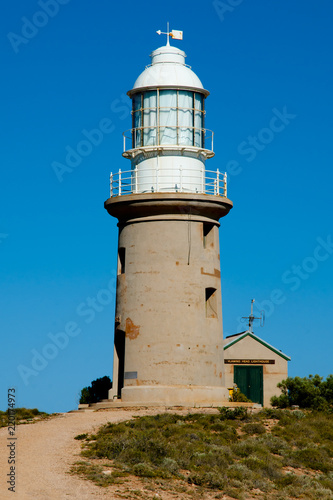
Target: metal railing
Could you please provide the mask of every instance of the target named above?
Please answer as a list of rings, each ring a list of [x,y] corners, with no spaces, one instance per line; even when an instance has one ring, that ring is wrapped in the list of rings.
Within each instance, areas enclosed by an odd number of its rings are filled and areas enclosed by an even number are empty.
[[[136,148],[156,146],[165,146],[194,147],[211,151],[213,151],[214,141],[214,132],[208,129],[197,128],[190,126],[181,126],[155,125],[153,126],[139,127],[126,130],[123,134],[123,152]]]
[[[124,171],[119,170],[117,173],[110,173],[110,197],[132,194],[147,193],[192,193],[214,195],[227,197],[227,172],[223,173],[218,170],[214,171],[202,169],[195,170],[187,168],[178,167],[177,169],[171,168],[136,167],[135,169]]]

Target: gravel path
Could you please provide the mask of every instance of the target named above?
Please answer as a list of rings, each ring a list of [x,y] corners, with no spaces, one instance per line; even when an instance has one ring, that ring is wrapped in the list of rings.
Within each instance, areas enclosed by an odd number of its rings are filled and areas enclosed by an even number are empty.
[[[152,410],[131,411],[127,410],[108,410],[108,411],[69,413],[61,414],[48,420],[25,425],[16,426],[16,454],[17,458],[16,469],[16,489],[15,493],[8,491],[7,476],[9,472],[8,457],[8,428],[0,428],[0,500],[9,498],[19,500],[31,499],[36,500],[43,500],[50,499],[55,500],[78,499],[83,500],[105,498],[120,498],[90,482],[68,474],[69,469],[74,462],[80,459],[81,442],[73,439],[77,434],[96,431],[101,425],[107,422],[117,422],[131,418],[134,414],[138,415],[153,414]]]

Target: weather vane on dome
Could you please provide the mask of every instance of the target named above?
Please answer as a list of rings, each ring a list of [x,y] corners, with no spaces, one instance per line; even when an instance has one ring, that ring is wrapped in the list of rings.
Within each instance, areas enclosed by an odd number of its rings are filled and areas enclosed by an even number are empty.
[[[160,35],[162,34],[166,34],[167,36],[167,46],[171,45],[170,44],[169,41],[169,37],[174,38],[172,39],[182,40],[183,38],[183,31],[175,30],[169,31],[169,21],[167,24],[167,32],[163,32],[160,30],[156,31],[156,33]]]

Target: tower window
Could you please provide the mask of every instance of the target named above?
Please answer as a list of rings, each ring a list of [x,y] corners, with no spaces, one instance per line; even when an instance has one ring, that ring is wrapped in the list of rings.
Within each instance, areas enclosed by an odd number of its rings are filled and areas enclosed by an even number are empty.
[[[206,317],[209,318],[217,318],[217,290],[214,288],[210,288],[210,287],[205,289],[205,301]]]
[[[204,248],[214,247],[214,227],[215,227],[213,223],[209,223],[205,222],[203,224],[203,244]]]
[[[118,274],[122,274],[125,273],[125,258],[126,250],[124,247],[120,247],[118,251]]]

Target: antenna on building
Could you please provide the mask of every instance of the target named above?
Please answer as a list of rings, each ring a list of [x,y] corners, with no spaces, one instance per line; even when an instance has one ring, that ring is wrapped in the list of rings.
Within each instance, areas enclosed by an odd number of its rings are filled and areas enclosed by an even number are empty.
[[[249,329],[250,333],[253,333],[253,324],[254,320],[260,320],[260,326],[263,327],[265,322],[265,313],[263,309],[261,312],[261,316],[259,317],[255,317],[253,314],[253,305],[255,301],[255,299],[252,299],[251,302],[251,312],[249,317],[242,317],[243,320],[247,319],[248,321]]]
[[[160,35],[162,34],[166,34],[167,36],[167,44],[165,45],[169,46],[170,45],[169,38],[170,37],[174,39],[181,40],[183,39],[183,31],[175,30],[169,31],[169,21],[167,24],[167,32],[163,32],[160,30],[159,30],[155,32]]]

